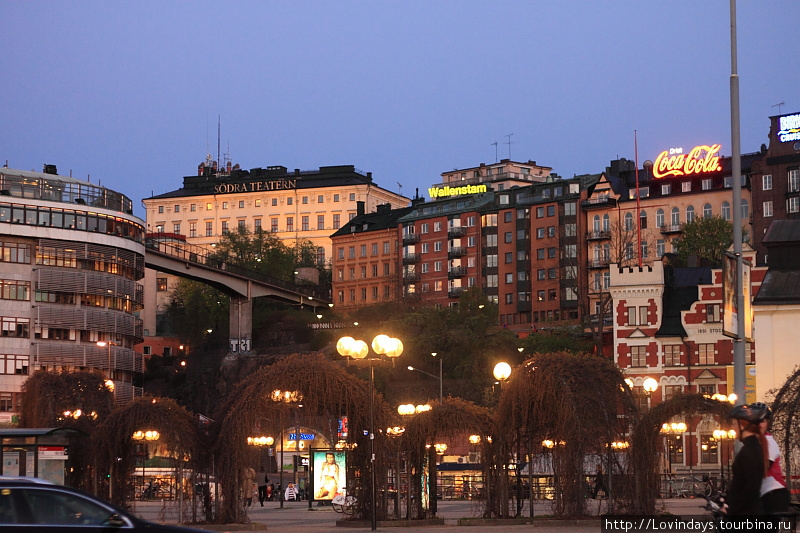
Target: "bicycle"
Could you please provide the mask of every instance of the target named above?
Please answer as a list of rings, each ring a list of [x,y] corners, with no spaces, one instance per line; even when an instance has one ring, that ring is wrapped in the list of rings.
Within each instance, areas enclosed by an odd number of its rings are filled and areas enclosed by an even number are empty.
[[[334,511],[338,513],[342,513],[346,515],[353,515],[356,510],[357,500],[355,496],[346,494],[346,488],[343,487],[334,497],[331,501],[331,505]]]

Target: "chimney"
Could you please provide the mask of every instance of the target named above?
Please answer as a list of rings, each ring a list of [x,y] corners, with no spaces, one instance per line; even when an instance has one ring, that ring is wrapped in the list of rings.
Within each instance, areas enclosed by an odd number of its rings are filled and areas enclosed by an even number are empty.
[[[44,166],[43,173],[48,174],[57,175],[57,169],[56,165],[49,164],[45,164]]]
[[[358,201],[356,202],[357,206],[357,216],[360,216],[365,214],[365,202],[363,201]]]

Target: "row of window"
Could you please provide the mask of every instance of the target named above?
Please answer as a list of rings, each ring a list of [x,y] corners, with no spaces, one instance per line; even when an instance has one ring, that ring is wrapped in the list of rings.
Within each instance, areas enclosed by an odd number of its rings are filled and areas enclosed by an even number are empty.
[[[311,231],[310,216],[301,216],[299,231]],[[285,220],[285,231],[290,232],[295,231],[295,216],[287,216]],[[198,223],[192,220],[189,224],[188,237],[193,238],[198,237]],[[214,237],[214,221],[205,221],[205,237]],[[317,217],[315,230],[326,230],[325,219],[325,215],[319,214]],[[279,232],[279,217],[272,217],[270,220],[270,232],[275,233]],[[221,220],[221,232],[223,235],[229,233],[231,228],[231,222],[227,220]],[[339,229],[341,226],[341,214],[333,214],[332,223],[333,221],[332,229]],[[253,220],[253,231],[265,231],[260,217]],[[172,233],[178,234],[182,234],[182,224],[179,222],[174,222],[172,228]],[[154,230],[158,233],[162,233],[166,230],[164,224],[157,224]],[[238,220],[236,225],[240,228],[244,228],[248,225],[245,220]],[[349,216],[351,220],[357,215],[351,212]]]
[[[382,254],[386,255],[390,253],[390,241],[384,241],[380,247],[378,243],[371,243],[368,248],[371,252],[371,256],[379,256],[378,250],[382,248]],[[366,244],[361,244],[359,251],[359,257],[367,257],[368,245]],[[340,246],[337,250],[337,257],[340,261],[345,259],[345,248]],[[356,246],[350,246],[348,249],[348,258],[352,259],[356,257]]]
[[[371,290],[372,301],[378,301],[380,298],[379,294],[382,292],[382,299],[390,299],[391,289],[389,285],[384,285],[382,290],[377,286],[372,287]],[[367,302],[368,288],[360,288],[359,293],[361,302]],[[347,302],[356,302],[356,289],[348,289],[348,298]],[[345,290],[339,290],[337,296],[338,303],[342,304],[346,302],[345,297]]]
[[[800,169],[792,169],[787,171],[787,192],[800,192]],[[762,175],[762,191],[773,190],[773,175]]]
[[[225,210],[235,208],[238,204],[238,208],[245,209],[245,200],[239,200],[238,202],[234,201],[222,201],[221,208]],[[300,203],[303,205],[308,205],[313,197],[307,196],[300,197]],[[293,205],[294,201],[294,196],[285,196],[286,205]],[[181,213],[181,204],[173,204],[173,213]],[[196,212],[198,204],[192,202],[189,206],[189,212]],[[205,205],[205,211],[213,211],[213,202],[207,202]],[[262,199],[254,199],[254,208],[262,207]],[[324,204],[324,195],[317,195],[316,200],[317,204]],[[339,203],[341,198],[340,194],[333,194],[333,203]],[[274,196],[271,200],[271,206],[278,206],[278,198]],[[157,210],[159,214],[165,213],[165,205],[159,205]],[[349,193],[349,200],[352,202],[356,201],[356,193]]]
[[[596,214],[592,220],[592,228],[594,232],[606,232],[610,231],[610,218],[608,214],[601,216]],[[679,207],[673,207],[670,212],[670,226],[678,226],[681,224],[681,213]],[[634,215],[629,212],[624,215],[623,222],[623,229],[626,231],[631,231],[635,229],[634,220]],[[721,205],[720,210],[720,216],[726,220],[731,220],[731,205],[728,201],[724,201]],[[665,211],[660,208],[656,211],[655,223],[657,228],[661,228],[665,227]],[[695,208],[691,205],[686,207],[685,212],[685,223],[691,223],[695,218]],[[639,227],[646,230],[648,226],[647,220],[648,218],[646,210],[641,210],[639,218]],[[713,216],[713,209],[710,203],[705,203],[702,209],[702,217],[709,218]],[[742,218],[746,220],[749,216],[749,203],[743,199],[741,204]]]
[[[379,265],[374,263],[371,267],[371,277],[379,277]],[[390,276],[390,263],[383,263],[383,276]],[[367,279],[367,266],[360,266],[361,279]],[[344,281],[344,269],[341,268],[337,270],[337,277],[339,281]],[[352,280],[356,279],[355,274],[356,271],[354,267],[349,267],[349,279]]]
[[[132,239],[138,242],[143,242],[144,236],[144,226],[125,219],[104,214],[38,206],[0,203],[0,222],[46,227],[69,229],[115,235]]]
[[[715,364],[715,344],[711,343],[695,344],[697,360],[692,363],[700,365],[711,365]],[[682,352],[682,345],[662,345],[663,366],[682,366],[681,358]],[[630,366],[640,368],[648,366],[646,362],[647,352],[647,346],[630,346],[630,352],[631,362]],[[750,343],[746,343],[745,354],[746,363],[752,363],[752,353]]]

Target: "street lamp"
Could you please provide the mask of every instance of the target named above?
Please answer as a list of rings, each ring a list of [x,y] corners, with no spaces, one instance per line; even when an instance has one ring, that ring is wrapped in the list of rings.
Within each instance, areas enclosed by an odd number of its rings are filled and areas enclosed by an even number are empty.
[[[371,528],[374,532],[377,528],[376,515],[376,483],[374,437],[374,361],[380,357],[369,357],[370,367],[370,426],[369,430],[370,448],[371,494]],[[371,346],[375,354],[379,356],[383,354],[393,360],[402,354],[404,348],[402,342],[396,338],[391,338],[383,334],[379,334],[372,341]],[[337,351],[341,356],[356,359],[365,359],[369,352],[369,346],[362,340],[356,340],[346,335],[337,341]]]
[[[144,444],[143,448],[140,452],[142,459],[142,494],[145,489],[145,478],[146,472],[145,472],[147,448],[146,442],[154,442],[160,439],[160,433],[155,430],[145,430],[147,431],[138,430],[132,434],[132,439],[141,445]]]
[[[501,362],[496,364],[493,370],[493,375],[496,380],[500,383],[500,388],[502,391],[502,383],[510,377],[511,373],[511,366],[505,362]]]
[[[411,371],[416,371],[424,374],[435,379],[439,379],[439,400],[440,406],[443,402],[442,391],[442,382],[441,365],[440,368],[440,373],[438,377],[434,375],[422,370],[412,366],[408,366],[407,369]],[[440,361],[441,364],[441,358]]]
[[[107,359],[107,366],[108,374],[107,376],[108,380],[113,380],[111,350],[111,346],[121,346],[121,344],[117,342],[113,341],[99,341],[95,344],[100,347],[107,347],[108,358]]]
[[[672,474],[672,450],[675,444],[678,440],[682,440],[682,436],[687,430],[687,426],[684,422],[664,423],[659,432],[665,436],[665,452],[667,453],[668,465],[668,472]],[[681,453],[683,449],[681,445]]]
[[[281,445],[280,456],[279,475],[280,479],[279,483],[281,489],[278,496],[280,504],[280,508],[284,508],[284,489],[283,485],[284,453],[285,441],[284,436],[283,413],[283,407],[279,411],[280,439]],[[275,389],[271,392],[269,398],[276,403],[281,403],[286,405],[295,404],[303,400],[303,396],[301,392]],[[269,439],[272,437],[267,437],[264,439]],[[301,403],[298,407],[302,407]]]
[[[729,475],[730,473],[730,455],[728,447],[725,443],[727,441],[734,441],[737,437],[736,431],[732,429],[727,431],[725,430],[719,429],[713,431],[712,435],[715,440],[720,441],[720,448],[721,448],[726,450],[727,460],[723,460],[721,452],[720,455],[721,477],[724,482],[725,476],[725,464],[728,464]]]

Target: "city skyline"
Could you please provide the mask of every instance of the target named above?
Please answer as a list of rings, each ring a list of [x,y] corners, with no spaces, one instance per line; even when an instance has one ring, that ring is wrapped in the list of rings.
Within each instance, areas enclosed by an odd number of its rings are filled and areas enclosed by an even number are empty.
[[[648,4],[619,0],[602,4],[576,0],[562,3],[538,2],[442,2],[370,3],[234,4],[221,11],[211,2],[123,5],[35,2],[6,4],[1,9],[8,26],[0,40],[6,52],[0,62],[7,77],[0,160],[15,169],[41,171],[44,164],[55,164],[60,174],[99,183],[132,198],[136,216],[145,216],[139,200],[182,187],[181,177],[192,175],[207,155],[227,154],[244,169],[277,165],[306,170],[347,163],[372,174],[378,186],[412,197],[440,180],[440,173],[508,158],[547,166],[563,177],[600,172],[616,157],[634,158],[634,129],[638,137],[639,164],[671,148],[721,143],[721,155],[730,155],[730,31],[728,2]],[[769,133],[769,116],[799,111],[797,59],[782,52],[800,18],[795,1],[787,0],[765,4],[738,2],[738,72],[741,78],[741,152],[757,152]]]

